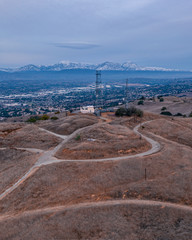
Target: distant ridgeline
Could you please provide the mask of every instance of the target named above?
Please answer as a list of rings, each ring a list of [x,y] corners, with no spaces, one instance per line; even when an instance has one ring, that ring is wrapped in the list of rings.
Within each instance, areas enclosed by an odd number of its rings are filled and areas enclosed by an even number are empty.
[[[39,71],[54,71],[73,70],[77,69],[92,70],[113,71],[150,71],[171,72],[175,72],[180,71],[175,69],[170,69],[158,67],[143,67],[139,66],[136,64],[129,61],[130,62],[120,63],[106,62],[99,64],[87,64],[83,63],[67,62],[62,62],[55,64],[46,66],[44,65],[35,65],[31,64],[18,68],[0,68],[0,71],[9,72],[14,72]]]

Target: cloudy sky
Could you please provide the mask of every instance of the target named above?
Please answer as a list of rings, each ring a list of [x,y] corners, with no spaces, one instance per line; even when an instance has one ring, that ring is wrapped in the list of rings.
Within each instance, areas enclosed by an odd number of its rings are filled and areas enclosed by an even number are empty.
[[[106,61],[120,62],[131,61],[143,66],[154,66],[183,69],[192,69],[192,0],[80,0],[0,0],[0,67],[11,67],[20,66],[28,64],[53,64],[64,60],[88,63],[98,63]]]

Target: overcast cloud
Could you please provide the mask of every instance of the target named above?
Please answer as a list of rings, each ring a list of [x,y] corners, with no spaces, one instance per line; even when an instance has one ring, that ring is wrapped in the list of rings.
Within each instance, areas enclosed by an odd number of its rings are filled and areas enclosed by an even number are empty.
[[[64,60],[80,62],[95,63],[106,61],[122,62],[131,61],[143,66],[155,66],[184,69],[192,69],[192,49],[191,45],[192,39],[192,1],[188,0],[79,0],[0,0],[0,27],[1,31],[0,46],[0,67],[19,66],[31,63],[36,64],[52,64]]]

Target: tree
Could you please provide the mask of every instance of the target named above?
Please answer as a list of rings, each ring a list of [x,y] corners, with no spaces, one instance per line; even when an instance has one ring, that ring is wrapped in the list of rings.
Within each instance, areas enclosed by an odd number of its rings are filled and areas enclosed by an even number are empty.
[[[116,116],[127,116],[132,117],[130,116],[139,117],[143,117],[143,111],[132,106],[133,107],[127,108],[129,109],[121,108],[117,109],[117,111],[115,113]]]
[[[124,108],[120,108],[116,110],[115,115],[119,117],[120,116],[125,116],[126,114],[126,109]]]

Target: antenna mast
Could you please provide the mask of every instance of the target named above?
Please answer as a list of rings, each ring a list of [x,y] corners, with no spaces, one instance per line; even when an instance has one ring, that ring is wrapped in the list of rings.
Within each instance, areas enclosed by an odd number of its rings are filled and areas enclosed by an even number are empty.
[[[128,102],[129,98],[128,85],[128,79],[126,79],[126,83],[125,94],[125,108],[128,109]]]
[[[96,87],[95,91],[96,95],[96,108],[98,108],[102,107],[103,103],[102,102],[102,84],[101,75],[101,71],[98,71],[97,69],[96,74]]]

